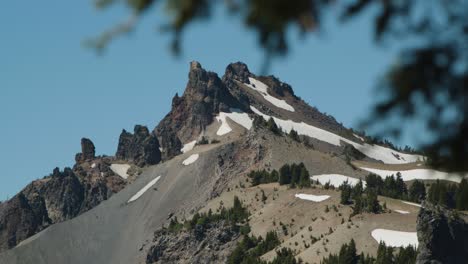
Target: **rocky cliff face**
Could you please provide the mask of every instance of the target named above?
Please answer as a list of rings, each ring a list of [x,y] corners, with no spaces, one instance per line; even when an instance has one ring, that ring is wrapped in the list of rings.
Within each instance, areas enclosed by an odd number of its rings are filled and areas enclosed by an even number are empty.
[[[52,224],[68,220],[94,207],[104,200],[108,199],[113,194],[119,191],[125,186],[126,182],[109,169],[110,158],[95,157],[94,144],[88,139],[81,139],[82,152],[76,155],[78,163],[72,168],[66,168],[62,172],[56,167],[49,176],[32,182],[10,200],[0,204],[0,252],[13,247],[23,240],[37,233]]]
[[[156,136],[150,133],[147,127],[139,125],[134,126],[134,134],[129,133],[124,129],[120,135],[118,147],[116,154],[116,158],[129,161],[133,163],[138,166],[142,167],[146,165],[153,165],[159,163],[161,160],[161,155],[159,142]]]
[[[417,261],[418,264],[443,264],[441,263],[460,264],[467,263],[468,259],[468,224],[454,212],[426,202],[423,205],[418,216],[417,225],[418,238],[419,242]]]
[[[171,231],[164,229],[159,230],[154,233],[154,239],[151,247],[147,255],[146,264],[155,263],[226,263],[227,259],[240,235],[239,231],[233,229],[223,221],[218,223],[213,223],[206,227],[198,225],[192,230]]]
[[[198,62],[192,62],[190,66],[189,79],[184,94],[180,97],[176,94],[172,102],[172,108],[170,112],[159,124],[155,129],[155,133],[159,137],[162,147],[164,150],[166,159],[172,157],[177,154],[182,144],[178,142],[186,143],[195,139],[207,126],[213,122],[215,115],[221,111],[227,112],[231,108],[239,107],[239,103],[232,95],[216,73],[205,71]]]

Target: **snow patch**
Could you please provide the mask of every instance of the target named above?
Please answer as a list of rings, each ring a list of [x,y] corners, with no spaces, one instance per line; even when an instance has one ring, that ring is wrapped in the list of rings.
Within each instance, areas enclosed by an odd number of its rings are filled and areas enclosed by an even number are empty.
[[[302,194],[295,194],[295,197],[300,199],[305,200],[316,202],[320,202],[328,199],[331,197],[328,195],[320,195]]]
[[[417,248],[418,244],[417,233],[415,232],[406,232],[398,231],[383,229],[374,229],[371,233],[372,237],[378,242],[380,243],[381,241],[385,242],[386,246],[399,247],[405,247],[411,245]]]
[[[199,158],[199,154],[193,154],[190,156],[182,162],[182,164],[187,166],[188,165],[192,164],[193,163]]]
[[[394,211],[399,213],[402,214],[409,214],[410,212],[409,211],[401,210],[394,210]]]
[[[362,167],[360,168],[362,169],[375,174],[383,178],[392,175],[396,175],[397,172],[400,172],[403,180],[405,181],[418,180],[445,180],[455,182],[461,182],[462,178],[468,175],[459,175],[459,174],[443,172],[429,169],[421,169],[403,170],[399,171],[391,170],[385,170]]]
[[[128,203],[132,202],[136,200],[140,197],[150,188],[155,184],[158,182],[161,177],[162,176],[157,176],[156,178],[152,180],[141,189],[134,195],[129,199],[127,203]]]
[[[129,175],[128,176],[127,172],[130,167],[130,165],[126,164],[111,164],[110,168],[114,173],[118,175],[124,179],[127,179]]]
[[[95,168],[96,167],[96,163],[92,163],[91,168]]]
[[[284,120],[264,114],[253,106],[250,106],[251,110],[258,115],[262,116],[265,119],[273,118],[275,122],[284,132],[289,133],[293,128],[298,134],[312,137],[336,146],[341,146],[341,141],[353,145],[358,150],[367,156],[376,160],[380,160],[387,164],[402,164],[415,162],[423,159],[424,156],[401,153],[392,149],[376,145],[370,145],[366,143],[360,144],[330,132],[310,125],[303,122],[295,122],[291,120]]]
[[[349,185],[354,186],[359,183],[359,179],[339,174],[324,174],[322,175],[316,175],[311,177],[311,179],[315,181],[317,180],[321,183],[320,184],[324,185],[329,182],[331,186],[338,187],[347,181]],[[366,186],[366,182],[362,181],[364,187]]]
[[[257,80],[253,78],[249,77],[249,80],[250,84],[245,84],[245,85],[254,90],[260,93],[264,98],[266,100],[276,106],[276,107],[284,109],[293,112],[296,110],[284,100],[279,99],[273,96],[268,93],[268,86],[260,81]]]
[[[226,119],[228,116],[228,118],[242,126],[248,130],[252,127],[252,120],[248,115],[248,114],[241,111],[237,109],[230,109],[232,113],[220,112],[218,116],[216,116],[216,120],[222,123],[217,132],[217,135],[220,136],[224,135],[232,131],[232,130],[228,123]]]
[[[421,205],[416,203],[408,202],[406,201],[402,201],[402,203],[403,203],[414,206],[419,207],[421,207]]]
[[[353,136],[354,136],[359,139],[363,141],[364,143],[365,141],[366,140],[362,137],[354,133],[353,132]]]
[[[193,149],[196,144],[197,141],[195,140],[193,141],[192,141],[188,143],[184,144],[183,148],[181,150],[182,153],[185,153]]]

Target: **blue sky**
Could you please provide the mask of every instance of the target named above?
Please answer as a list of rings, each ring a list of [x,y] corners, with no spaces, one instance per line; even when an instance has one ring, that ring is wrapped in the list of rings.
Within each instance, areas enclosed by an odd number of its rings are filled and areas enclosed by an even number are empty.
[[[112,42],[103,56],[98,56],[93,52],[82,47],[81,43],[87,37],[95,35],[123,20],[127,14],[123,8],[116,7],[103,12],[95,10],[90,1],[69,1],[48,0],[44,1],[8,1],[0,4],[0,122],[0,201],[10,197],[32,180],[49,174],[54,167],[73,166],[75,153],[80,152],[80,137],[90,137],[95,144],[98,154],[115,154],[119,135],[122,129],[132,130],[135,124],[143,124],[153,129],[160,119],[169,111],[171,99],[176,92],[183,93],[186,83],[190,60],[199,60],[204,68],[217,72],[221,77],[228,63],[238,61],[246,62],[252,72],[259,72],[262,60],[262,54],[257,45],[255,34],[244,29],[238,18],[226,16],[220,11],[211,22],[192,25],[184,36],[182,57],[176,58],[172,56],[167,47],[171,36],[158,34],[156,28],[159,16],[149,14],[139,23],[137,30]],[[292,85],[296,93],[309,103],[330,114],[347,126],[354,126],[368,114],[375,96],[374,89],[377,79],[394,60],[396,52],[395,47],[375,46],[372,37],[370,23],[371,16],[366,16],[340,27],[331,19],[323,32],[300,40],[294,32],[290,37],[292,44],[289,56],[274,61],[269,73]],[[406,138],[396,142],[402,144],[412,143],[412,139]]]

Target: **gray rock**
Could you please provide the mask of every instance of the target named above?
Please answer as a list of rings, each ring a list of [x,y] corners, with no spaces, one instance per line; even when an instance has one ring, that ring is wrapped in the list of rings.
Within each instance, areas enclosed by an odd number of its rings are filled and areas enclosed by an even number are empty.
[[[161,160],[161,153],[159,149],[160,145],[156,135],[150,134],[148,128],[137,124],[134,128],[134,134],[129,133],[124,129],[120,135],[118,147],[116,154],[116,158],[126,160],[132,162],[138,166],[153,165],[159,163]]]
[[[90,139],[86,138],[82,138],[81,141],[81,149],[82,149],[81,153],[78,153],[75,158],[76,162],[79,163],[89,160],[91,160],[95,158],[95,147],[93,143]]]
[[[207,71],[197,62],[192,62],[190,65],[189,79],[184,94],[180,98],[177,93],[172,101],[172,109],[164,118],[155,129],[154,132],[158,137],[164,151],[163,155],[166,160],[171,158],[180,153],[180,148],[182,144],[192,140],[198,136],[206,127],[213,122],[215,115],[221,111],[229,111],[230,108],[239,108],[240,104],[232,95],[216,73]]]
[[[433,205],[427,202],[424,202],[418,216],[417,225],[418,238],[419,244],[416,264],[466,264],[468,260],[468,224],[453,211],[448,210],[438,206]]]

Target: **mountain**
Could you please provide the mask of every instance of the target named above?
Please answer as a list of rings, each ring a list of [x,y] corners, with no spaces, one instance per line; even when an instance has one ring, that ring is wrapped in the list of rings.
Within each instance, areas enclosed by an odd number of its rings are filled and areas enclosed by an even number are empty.
[[[184,95],[174,95],[171,110],[152,131],[144,126],[136,125],[132,133],[122,130],[115,156],[95,156],[95,145],[87,138],[81,140],[82,152],[77,154],[73,168],[57,169],[50,175],[32,182],[11,199],[0,204],[0,263],[226,263],[239,263],[243,260],[264,261],[300,259],[317,264],[331,253],[339,253],[342,245],[353,238],[358,251],[376,257],[380,240],[391,246],[431,244],[429,237],[418,240],[415,232],[436,233],[438,226],[423,227],[427,217],[417,215],[421,206],[407,201],[416,179],[429,183],[436,179],[458,184],[462,178],[443,172],[435,172],[424,166],[424,156],[395,149],[389,143],[376,144],[376,140],[345,127],[332,117],[307,104],[295,94],[291,86],[272,76],[258,76],[250,72],[246,64],[239,62],[228,65],[222,77],[203,69],[199,62],[191,62]],[[354,194],[344,199],[347,184]],[[365,182],[370,171],[377,175]],[[385,176],[398,173],[398,177],[389,179]],[[367,186],[365,192],[357,186]],[[358,202],[363,208],[357,212]]]

